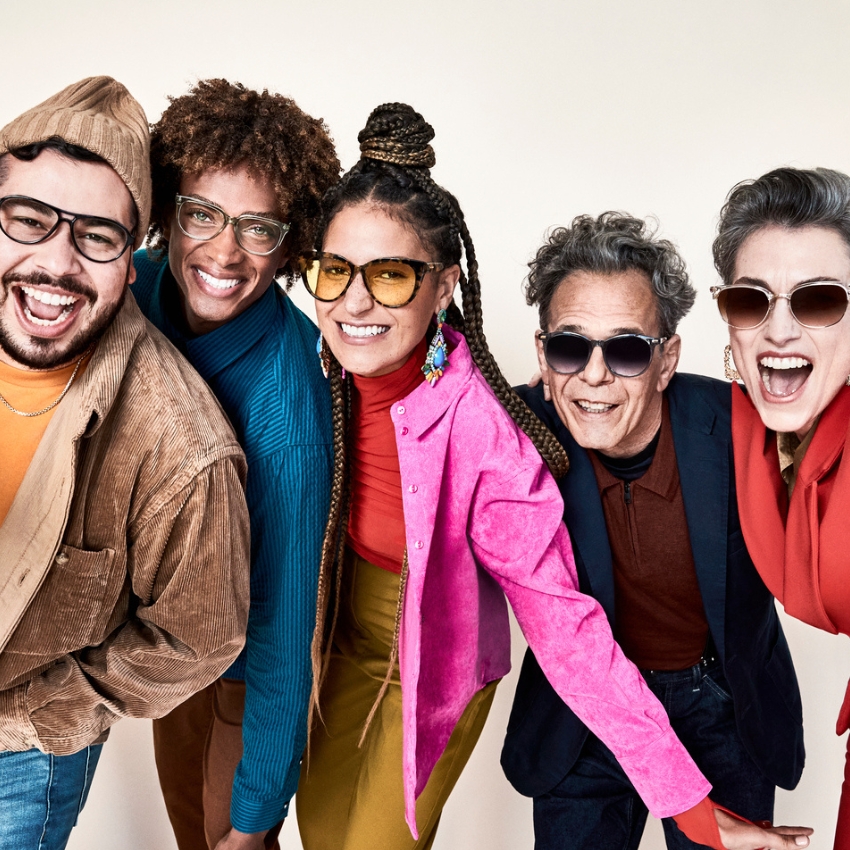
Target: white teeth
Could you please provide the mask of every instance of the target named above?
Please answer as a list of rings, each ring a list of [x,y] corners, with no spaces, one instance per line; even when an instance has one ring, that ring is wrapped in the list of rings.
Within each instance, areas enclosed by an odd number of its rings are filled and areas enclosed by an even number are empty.
[[[21,289],[26,295],[41,303],[52,306],[57,306],[64,305],[66,306],[75,304],[78,299],[71,296],[65,296],[54,293],[50,293],[34,288],[22,285]]]
[[[575,402],[580,408],[588,412],[595,413],[601,413],[613,408],[616,405],[597,402],[597,403],[579,400]]]
[[[339,323],[343,332],[349,336],[361,338],[376,336],[384,333],[390,330],[388,326],[375,325],[365,326],[356,326],[343,323]]]
[[[239,283],[241,279],[218,279],[206,273],[200,269],[196,269],[199,276],[209,285],[216,289],[223,290],[231,289]]]
[[[759,360],[759,365],[766,368],[775,369],[788,369],[801,368],[811,365],[810,361],[800,357],[764,357]]]
[[[53,320],[44,319],[34,316],[26,306],[24,306],[24,311],[26,316],[29,321],[36,325],[44,327],[50,327],[58,325],[69,315],[73,308],[73,304],[67,306],[57,318]]]

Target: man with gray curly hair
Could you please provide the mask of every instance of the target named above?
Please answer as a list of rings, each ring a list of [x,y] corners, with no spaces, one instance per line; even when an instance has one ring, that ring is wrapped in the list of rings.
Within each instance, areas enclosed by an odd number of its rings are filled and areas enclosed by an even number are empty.
[[[526,287],[527,302],[538,307],[541,329],[535,337],[543,382],[517,390],[565,447],[572,467],[560,484],[582,590],[598,599],[610,618],[616,639],[669,713],[672,726],[712,785],[711,799],[755,821],[772,820],[775,786],[794,788],[803,768],[802,716],[795,672],[771,596],[757,575],[743,542],[737,510],[730,427],[730,386],[717,380],[677,372],[681,341],[675,330],[696,297],[675,245],[656,236],[642,220],[609,211],[596,218],[579,215],[569,227],[555,229],[532,261]],[[563,848],[637,848],[648,811],[611,753],[554,693],[530,650],[524,661],[502,757],[507,777],[519,792],[533,797],[536,850]],[[669,818],[663,822],[668,848],[697,848]]]

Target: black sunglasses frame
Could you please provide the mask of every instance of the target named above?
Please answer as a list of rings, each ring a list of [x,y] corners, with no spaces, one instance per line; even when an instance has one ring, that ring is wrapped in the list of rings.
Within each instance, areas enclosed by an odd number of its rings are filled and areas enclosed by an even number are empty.
[[[11,195],[0,198],[0,208],[8,200],[30,201],[52,211],[57,214],[57,221],[50,230],[38,239],[30,241],[19,239],[9,234],[2,225],[2,218],[0,218],[0,231],[10,239],[18,244],[33,245],[39,244],[50,238],[58,229],[62,222],[68,223],[70,231],[72,243],[77,251],[85,258],[91,262],[102,264],[113,262],[119,259],[135,241],[135,231],[131,231],[119,222],[102,216],[87,214],[79,214],[66,211],[33,197],[21,195]],[[90,219],[104,222],[117,228],[125,234],[126,240],[123,248],[116,256],[106,260],[93,258],[88,255],[79,245],[74,230],[74,224],[81,219]]]
[[[330,303],[343,297],[359,273],[363,279],[364,285],[374,301],[389,309],[394,309],[405,306],[414,299],[427,273],[434,271],[440,271],[446,268],[444,264],[416,260],[400,257],[377,258],[359,266],[352,263],[344,257],[326,252],[310,252],[297,258],[300,276],[306,288],[313,298],[324,303]],[[409,298],[400,304],[387,304],[376,297],[371,288],[365,270],[373,265],[390,262],[406,264],[414,271],[415,279],[414,286]],[[305,268],[307,264],[322,260],[323,259],[339,261],[347,266],[350,274],[347,282],[341,292],[333,298],[321,298],[311,288],[308,282]]]
[[[795,287],[788,293],[777,294],[764,287],[755,284],[743,283],[718,286],[713,286],[710,290],[713,298],[718,304],[718,309],[723,320],[728,326],[738,330],[751,330],[760,326],[768,319],[777,300],[783,299],[787,301],[789,308],[794,319],[800,325],[809,329],[820,329],[833,326],[843,319],[850,301],[850,286],[836,281],[823,280],[806,282]],[[840,289],[844,292],[846,300],[844,310],[841,316],[834,321],[824,324],[813,325],[802,321],[795,312],[792,303],[792,299],[795,294],[811,287],[827,287]],[[741,326],[732,324],[723,314],[720,302],[720,296],[725,292],[734,290],[747,290],[760,292],[766,296],[767,304],[764,315],[760,321],[753,325]]]
[[[579,374],[587,367],[595,347],[601,348],[604,362],[609,372],[617,377],[628,378],[638,377],[645,373],[651,364],[653,355],[653,349],[657,346],[663,347],[670,337],[663,337],[657,338],[635,333],[618,334],[603,340],[596,340],[574,332],[564,331],[545,332],[539,331],[537,337],[542,343],[547,364],[557,373],[567,375]],[[611,367],[608,357],[608,348],[611,343],[623,339],[638,339],[647,344],[648,356],[646,364],[640,372],[626,375]],[[582,340],[587,344],[587,350],[586,357],[580,368],[566,372],[556,367],[549,358],[549,344],[551,340],[565,337]]]

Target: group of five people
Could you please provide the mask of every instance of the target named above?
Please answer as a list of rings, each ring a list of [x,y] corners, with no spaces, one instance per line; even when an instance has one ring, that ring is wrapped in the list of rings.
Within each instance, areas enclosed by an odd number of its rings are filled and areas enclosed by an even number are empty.
[[[173,100],[150,132],[142,109],[119,82],[100,76],[72,85],[0,129],[0,422],[5,446],[0,502],[0,847],[63,848],[85,799],[107,729],[122,716],[153,717],[157,769],[179,850],[273,847],[297,788],[298,827],[306,850],[432,847],[443,807],[482,730],[499,680],[509,671],[508,602],[529,642],[501,760],[511,784],[533,798],[536,847],[637,847],[648,811],[663,818],[668,847],[806,847],[810,829],[771,826],[775,786],[794,788],[804,762],[801,702],[774,595],[797,617],[834,632],[850,630],[842,611],[844,453],[850,405],[850,178],[837,172],[780,169],[734,189],[721,216],[714,257],[724,284],[714,291],[744,387],[676,372],[681,344],[676,328],[696,297],[676,248],[626,213],[580,216],[552,233],[531,263],[525,296],[539,311],[539,385],[512,390],[486,345],[476,252],[457,198],[432,180],[431,125],[404,103],[378,106],[359,135],[361,158],[343,177],[326,127],[283,96],[209,79]],[[315,300],[318,331],[284,291],[299,278]],[[850,803],[843,799],[835,847],[850,848]]]

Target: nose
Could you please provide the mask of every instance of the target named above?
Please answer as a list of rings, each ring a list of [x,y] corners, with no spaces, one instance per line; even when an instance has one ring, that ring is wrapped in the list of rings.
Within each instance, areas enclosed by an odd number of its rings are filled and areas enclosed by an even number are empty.
[[[344,300],[345,309],[350,315],[355,316],[364,314],[371,310],[375,302],[365,284],[362,271],[358,270],[349,285],[345,293]]]
[[[801,334],[801,327],[791,312],[790,304],[787,298],[777,297],[773,302],[772,309],[766,321],[765,338],[779,346],[798,339]]]
[[[584,382],[591,386],[599,386],[612,382],[614,377],[605,364],[601,346],[596,345],[592,348],[590,358],[581,375]]]
[[[211,258],[219,265],[224,267],[238,263],[242,259],[243,251],[236,238],[234,226],[228,223],[220,233],[207,242],[208,250]]]
[[[82,271],[82,255],[78,250],[73,242],[71,230],[71,222],[63,218],[54,232],[45,240],[33,246],[35,262],[39,268],[54,277],[60,277],[78,274]]]

